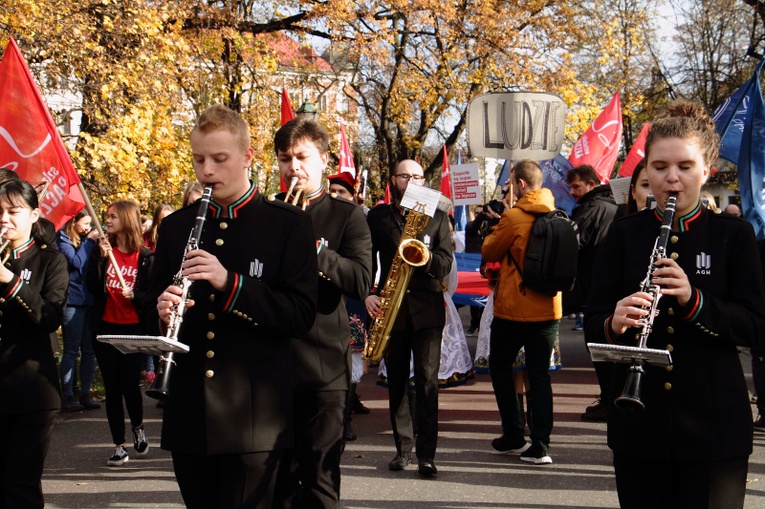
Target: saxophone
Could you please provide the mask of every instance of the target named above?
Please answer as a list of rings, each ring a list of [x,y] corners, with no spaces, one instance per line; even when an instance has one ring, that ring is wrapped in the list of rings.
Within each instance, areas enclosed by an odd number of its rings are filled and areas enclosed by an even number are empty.
[[[410,280],[414,268],[424,265],[430,260],[430,251],[424,243],[416,239],[416,235],[424,229],[429,221],[430,217],[424,213],[425,205],[418,202],[416,206],[409,211],[398,248],[389,270],[388,276],[380,294],[380,310],[372,323],[364,349],[362,357],[369,362],[376,363],[382,359],[386,352],[391,331]]]

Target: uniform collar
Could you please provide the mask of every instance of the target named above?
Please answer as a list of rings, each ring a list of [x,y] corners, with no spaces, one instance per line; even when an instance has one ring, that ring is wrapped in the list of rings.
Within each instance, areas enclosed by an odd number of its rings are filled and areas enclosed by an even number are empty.
[[[227,210],[227,219],[236,219],[239,211],[254,199],[257,195],[258,189],[253,182],[250,182],[250,186],[247,192],[240,198],[226,207],[220,205],[211,200],[209,206],[213,219],[220,219],[224,210]]]
[[[708,211],[698,203],[697,203],[695,208],[685,215],[678,218],[677,221],[680,233],[690,230],[692,226],[696,225],[699,219],[703,217]],[[654,216],[661,222],[664,216],[664,211],[660,211],[658,207],[654,209]]]
[[[30,252],[35,245],[36,245],[34,239],[30,237],[30,240],[25,243],[17,248],[11,250],[10,259],[15,260],[23,257],[26,253]]]

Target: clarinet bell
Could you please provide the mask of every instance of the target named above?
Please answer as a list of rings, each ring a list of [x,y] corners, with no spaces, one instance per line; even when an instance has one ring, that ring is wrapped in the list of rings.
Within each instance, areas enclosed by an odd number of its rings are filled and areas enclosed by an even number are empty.
[[[174,363],[172,359],[172,353],[170,353],[167,358],[163,359],[161,371],[157,373],[154,383],[151,388],[145,391],[145,393],[148,397],[162,401],[166,400],[170,396],[169,389],[170,373]]]
[[[639,412],[644,410],[645,406],[641,400],[641,388],[642,378],[644,371],[642,365],[632,365],[623,391],[622,395],[615,399],[615,406],[621,410],[629,412]]]

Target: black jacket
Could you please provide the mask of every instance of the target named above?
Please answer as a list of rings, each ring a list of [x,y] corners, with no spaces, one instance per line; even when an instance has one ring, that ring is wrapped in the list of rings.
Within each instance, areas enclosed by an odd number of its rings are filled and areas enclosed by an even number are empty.
[[[647,347],[671,350],[674,365],[671,370],[647,365],[642,385],[642,399],[646,409],[641,413],[627,413],[612,407],[609,414],[608,443],[613,450],[636,457],[669,461],[716,461],[745,456],[752,452],[752,413],[737,346],[749,347],[765,333],[765,294],[756,242],[751,225],[738,218],[699,207],[680,220],[681,231],[672,233],[667,251],[685,271],[693,288],[693,297],[686,306],[680,306],[674,297],[662,296]],[[637,291],[648,270],[649,261],[661,221],[657,211],[644,210],[614,222],[597,255],[597,268],[585,319],[585,334],[590,342],[613,342],[635,346],[636,328],[627,330],[625,334],[614,338],[610,332],[610,319],[617,301]],[[628,369],[628,364],[616,364],[616,374],[609,403],[622,392]]]
[[[611,188],[607,185],[601,185],[588,192],[582,197],[572,213],[571,218],[577,224],[579,235],[579,250],[577,262],[577,274],[574,287],[571,292],[564,293],[564,314],[581,311],[582,307],[586,305],[593,279],[598,275],[594,273],[595,256],[598,248],[608,232],[609,228],[615,217],[618,208],[614,200]]]
[[[416,237],[429,247],[431,254],[430,262],[414,270],[401,306],[393,326],[393,332],[434,328],[443,328],[445,324],[445,315],[442,280],[450,273],[453,256],[452,244],[448,218],[444,212],[437,210],[435,216],[430,219],[426,227]],[[378,288],[378,294],[387,279],[388,273],[398,248],[406,219],[395,204],[384,204],[376,207],[369,212],[367,219],[372,238],[374,268],[373,273],[377,271],[377,262],[375,254],[379,253],[381,278]],[[408,322],[412,323],[409,329]]]
[[[61,326],[63,319],[63,310],[67,300],[69,278],[66,260],[62,254],[52,249],[39,247],[34,240],[15,250],[6,264],[15,275],[11,282],[0,285],[0,402],[0,414],[8,415],[60,408],[59,377],[49,335]]]
[[[179,340],[189,345],[190,352],[176,355],[169,387],[170,396],[165,403],[161,446],[168,450],[198,455],[235,454],[284,449],[293,446],[292,388],[290,338],[305,335],[314,322],[317,290],[316,246],[310,218],[296,207],[278,201],[268,202],[253,185],[244,196],[227,208],[226,219],[221,207],[212,200],[201,236],[200,248],[214,255],[228,271],[227,288],[218,292],[206,281],[193,281],[189,292],[194,305],[188,308],[180,328]],[[166,217],[161,224],[152,277],[152,295],[158,295],[168,286],[179,269],[198,208],[195,203]]]
[[[353,203],[330,195],[323,191],[320,195],[312,199],[305,210],[312,219],[314,235],[317,244],[324,244],[318,255],[318,292],[316,320],[307,335],[294,339],[293,348],[295,387],[297,391],[316,390],[348,390],[350,382],[350,330],[348,316],[345,305],[345,296],[362,300],[369,294],[371,283],[371,238],[362,209]]]

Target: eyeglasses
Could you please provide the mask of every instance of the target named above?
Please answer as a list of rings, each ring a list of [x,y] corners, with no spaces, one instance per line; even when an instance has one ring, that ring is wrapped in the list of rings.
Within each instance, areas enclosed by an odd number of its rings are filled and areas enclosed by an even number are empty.
[[[398,178],[407,181],[411,180],[418,183],[424,181],[426,177],[418,175],[400,174],[396,174],[398,175],[394,175],[394,178]]]

